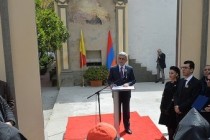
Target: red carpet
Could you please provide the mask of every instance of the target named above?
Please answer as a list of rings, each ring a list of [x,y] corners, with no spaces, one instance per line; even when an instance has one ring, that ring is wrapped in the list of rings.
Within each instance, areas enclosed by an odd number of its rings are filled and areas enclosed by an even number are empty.
[[[166,139],[155,125],[148,116],[142,116],[144,117],[139,116],[137,112],[132,112],[131,114],[131,118],[130,122],[131,124],[131,128],[133,132],[133,133],[131,136],[122,131],[124,131],[123,123],[121,123],[120,128],[120,135],[126,140],[166,140]],[[95,115],[92,115],[88,116],[83,116],[69,117],[68,123],[66,129],[65,135],[64,136],[64,140],[84,140],[89,130],[97,124]],[[102,122],[106,122],[112,124],[113,126],[113,114],[102,114]]]

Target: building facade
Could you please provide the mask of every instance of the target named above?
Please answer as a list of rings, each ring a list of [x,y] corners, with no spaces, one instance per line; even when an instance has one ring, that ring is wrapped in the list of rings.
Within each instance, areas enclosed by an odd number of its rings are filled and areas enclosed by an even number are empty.
[[[209,34],[210,36],[209,8],[210,4],[208,0],[188,0],[166,1],[161,0],[162,5],[165,2],[165,6],[172,4],[176,5],[171,12],[173,18],[167,23],[172,27],[168,29],[174,28],[170,34],[170,40],[165,34],[157,32],[157,36],[164,38],[154,38],[155,31],[149,28],[148,24],[152,24],[146,22],[142,15],[143,11],[149,13],[147,7],[155,10],[156,4],[161,4],[153,1],[143,0],[138,1],[116,0],[105,1],[103,0],[90,0],[90,3],[86,3],[87,0],[81,0],[81,3],[73,3],[76,1],[66,0],[55,0],[55,8],[58,14],[66,25],[70,32],[70,38],[67,43],[63,43],[63,48],[57,52],[57,73],[59,86],[67,86],[78,85],[82,76],[82,71],[79,67],[79,42],[81,28],[84,34],[85,43],[87,50],[87,56],[89,65],[96,63],[97,64],[105,65],[106,61],[106,49],[108,31],[111,30],[115,53],[122,51],[128,52],[130,59],[135,59],[137,63],[140,63],[154,73],[155,57],[156,49],[161,48],[161,44],[166,47],[161,49],[168,55],[167,66],[174,65],[181,66],[185,60],[194,60],[196,67],[194,75],[198,78],[201,76],[203,67],[207,64],[210,64],[210,43]],[[0,0],[0,79],[8,82],[11,88],[12,94],[15,98],[16,102],[16,114],[18,122],[18,127],[29,140],[44,140],[44,124],[42,110],[41,95],[38,56],[38,52],[36,36],[35,13],[34,0],[12,1]],[[159,20],[171,19],[168,15],[163,12],[167,12],[168,8],[164,8],[164,11],[158,11]],[[158,28],[168,28],[166,23],[164,26],[158,24]],[[156,45],[160,39],[159,45],[154,46],[149,40],[153,40]],[[147,15],[150,17],[148,21],[153,21],[154,16]],[[136,5],[136,11],[134,4],[139,4],[140,10]],[[149,33],[154,34],[147,38]],[[146,8],[142,11],[144,4]],[[139,20],[139,24],[134,22]],[[164,45],[164,39],[167,40]],[[156,6],[161,8],[161,5]],[[137,13],[132,14],[128,12]],[[174,18],[176,15],[176,21]]]

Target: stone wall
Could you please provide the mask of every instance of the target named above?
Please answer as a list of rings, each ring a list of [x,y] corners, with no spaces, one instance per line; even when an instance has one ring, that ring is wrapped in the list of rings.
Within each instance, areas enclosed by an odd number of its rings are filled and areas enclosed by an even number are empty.
[[[80,33],[81,29],[83,31],[84,41],[87,53],[87,61],[101,61],[104,66],[106,62],[107,44],[108,32],[110,29],[112,37],[114,45],[115,45],[115,33],[116,32],[115,25],[115,5],[112,0],[107,1],[101,0],[82,0],[78,1],[70,0],[68,5],[67,24],[70,33],[69,46],[68,45],[70,67],[70,71],[80,71],[79,54],[79,49]],[[117,48],[114,46],[115,50]],[[93,54],[96,53],[96,55]]]

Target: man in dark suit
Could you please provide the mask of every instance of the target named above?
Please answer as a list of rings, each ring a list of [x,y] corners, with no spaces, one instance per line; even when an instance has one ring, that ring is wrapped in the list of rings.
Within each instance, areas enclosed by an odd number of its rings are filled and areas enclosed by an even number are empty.
[[[157,65],[156,67],[157,71],[157,78],[155,82],[156,83],[158,83],[160,80],[160,74],[161,72],[162,80],[162,84],[164,84],[165,80],[164,68],[166,68],[165,57],[166,57],[165,54],[160,50],[162,49],[158,49],[157,52],[157,61],[156,59]]]
[[[26,140],[26,139],[20,132],[17,128],[13,127],[14,126],[16,121],[15,120],[14,114],[13,113],[10,108],[5,99],[2,99],[4,98],[0,96],[0,140]]]
[[[134,74],[133,69],[131,66],[124,64],[126,63],[128,58],[126,53],[124,52],[120,52],[118,55],[118,63],[117,65],[110,68],[109,76],[108,79],[108,83],[111,87],[115,85],[119,86],[123,85],[124,86],[130,86],[134,84],[135,84],[135,78]],[[119,94],[119,104],[120,112],[119,110],[120,116],[119,114],[121,121],[121,105],[122,103],[123,115],[123,120],[125,131],[126,133],[131,134],[132,134],[132,132],[130,128],[130,105],[131,91],[120,91]]]
[[[200,80],[201,84],[201,88],[202,86],[200,94],[204,95],[206,93],[207,85],[206,79],[208,75],[210,72],[210,65],[207,65],[204,67],[203,76]]]
[[[15,105],[15,103],[13,97],[11,95],[10,89],[7,83],[7,82],[0,80],[0,96],[2,96],[7,102],[10,107],[10,108],[13,112]]]
[[[195,67],[195,65],[193,61],[187,60],[189,61],[185,61],[183,66],[181,67],[182,73],[184,77],[184,78],[181,79],[178,85],[177,91],[174,95],[174,107],[177,117],[177,122],[179,123],[181,120],[188,112],[191,108],[192,104],[198,95],[201,89],[201,85],[199,80],[193,76],[193,72]]]
[[[209,99],[205,106],[204,107],[204,111],[200,112],[201,114],[209,123],[210,125],[210,71],[208,75],[207,73],[205,80],[206,82],[206,86],[204,92],[205,90],[204,95],[202,92],[202,96],[203,95],[209,98]]]

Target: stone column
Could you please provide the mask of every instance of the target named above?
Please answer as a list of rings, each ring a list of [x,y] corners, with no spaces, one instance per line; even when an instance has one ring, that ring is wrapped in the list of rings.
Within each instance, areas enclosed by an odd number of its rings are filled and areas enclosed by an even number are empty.
[[[208,45],[208,30],[209,26],[208,28],[209,16],[209,0],[203,0],[202,15],[202,32],[201,36],[202,34],[201,41],[201,47],[200,62],[200,74],[201,78],[203,75],[203,71],[202,71],[205,66],[207,62],[207,57],[208,59],[207,55]]]
[[[44,140],[44,123],[42,107],[40,80],[39,69],[37,39],[36,29],[35,14],[35,5],[33,0],[24,0],[20,1],[4,1],[4,8],[2,15],[6,20],[1,20],[8,23],[3,24],[2,30],[3,38],[3,43],[5,63],[6,79],[10,86],[15,91],[11,91],[15,94],[15,98],[17,117],[18,127],[23,134],[30,140]]]
[[[2,10],[3,1],[1,0],[0,1],[1,2],[0,9],[0,80],[6,81],[6,77],[5,64],[4,54],[3,43],[3,39],[2,26],[3,22],[2,24],[3,20],[2,22],[2,13],[3,15]]]
[[[69,52],[68,46],[68,42],[64,42],[66,43],[63,43],[62,48],[59,50],[57,50],[56,55],[56,59],[57,65],[56,64],[57,68],[56,66],[57,74],[57,83],[58,89],[61,85],[61,72],[64,71],[68,71],[70,69]],[[67,16],[67,8],[69,0],[55,0],[55,10],[58,15],[61,19],[66,27],[67,27],[67,20],[66,22]]]
[[[127,10],[128,12],[127,6],[127,2],[129,1],[125,0],[114,0],[114,1],[116,5],[115,8],[116,6],[116,37],[117,53],[121,52],[122,51],[126,52],[127,54],[128,52],[128,17]]]
[[[178,50],[179,48],[178,55],[178,62],[179,60],[178,66],[182,65],[185,60],[193,60],[196,65],[196,67],[194,71],[194,76],[198,78],[200,77],[200,67],[201,63],[200,62],[202,48],[201,50],[202,34],[206,32],[202,32],[202,28],[203,24],[202,20],[203,12],[202,14],[203,8],[203,1],[191,0],[182,0],[180,1],[179,2],[179,11],[180,13],[178,19],[179,17],[178,27],[179,31],[178,36]],[[190,49],[190,53],[188,53],[189,51]]]
[[[59,17],[60,17],[64,24],[64,26],[67,26],[67,20],[66,22],[67,16],[67,12],[68,0],[55,0],[56,4],[57,9],[56,7],[55,9],[56,11]],[[68,51],[68,47],[67,43],[63,43],[63,45],[61,51],[61,55],[62,69],[64,70],[68,70],[69,68],[69,58]]]

